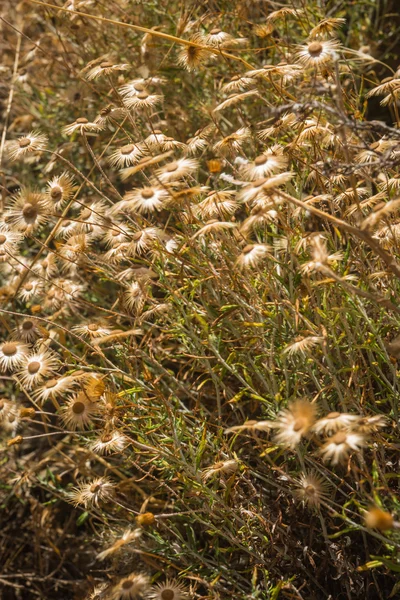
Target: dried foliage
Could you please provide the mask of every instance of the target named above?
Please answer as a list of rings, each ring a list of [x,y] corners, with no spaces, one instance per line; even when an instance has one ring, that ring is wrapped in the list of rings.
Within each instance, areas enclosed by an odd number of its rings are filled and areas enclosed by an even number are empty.
[[[217,2],[56,0],[52,2],[3,0],[1,7],[1,95],[2,101],[0,248],[0,395],[2,524],[0,549],[2,598],[122,600],[329,599],[384,599],[400,597],[398,390],[400,259],[400,71],[396,63],[400,53],[391,39],[398,39],[395,5],[361,1],[346,8],[343,2],[250,0]]]

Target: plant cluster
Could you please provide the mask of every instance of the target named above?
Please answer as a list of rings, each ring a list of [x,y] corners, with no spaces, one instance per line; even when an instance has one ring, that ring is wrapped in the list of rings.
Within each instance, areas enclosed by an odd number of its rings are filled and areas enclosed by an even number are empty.
[[[23,1],[2,11],[2,100],[0,243],[0,397],[2,526],[0,552],[4,598],[71,598],[97,600],[316,599],[397,598],[399,587],[398,413],[400,186],[400,68],[391,66],[397,49],[382,38],[396,35],[396,20],[389,24],[373,1],[346,10],[340,2],[206,1]],[[376,119],[366,111],[378,99]]]

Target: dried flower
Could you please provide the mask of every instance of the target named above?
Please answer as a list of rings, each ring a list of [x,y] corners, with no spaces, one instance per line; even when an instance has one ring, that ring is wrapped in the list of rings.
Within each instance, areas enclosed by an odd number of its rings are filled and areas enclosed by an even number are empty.
[[[164,583],[160,583],[150,589],[149,596],[152,600],[183,600],[188,597],[186,589],[184,585],[180,582],[174,579],[167,579]]]
[[[140,574],[132,574],[120,580],[117,585],[113,587],[111,591],[110,600],[135,600],[142,597],[143,594],[148,590],[150,581],[147,576]]]
[[[0,367],[3,372],[9,369],[14,369],[20,366],[23,362],[29,350],[29,346],[22,342],[10,340],[2,343],[0,347]]]
[[[360,452],[365,445],[366,441],[363,435],[358,433],[341,430],[326,440],[319,452],[325,462],[330,462],[334,465],[347,460],[351,452],[351,451]]]
[[[97,559],[101,561],[118,551],[125,546],[135,541],[140,537],[142,533],[142,529],[136,528],[138,529],[127,529],[120,538],[119,538],[108,548],[97,555]]]
[[[203,470],[201,476],[203,481],[206,481],[212,477],[216,474],[221,475],[219,476],[225,475],[229,476],[237,471],[239,467],[239,463],[236,460],[232,459],[231,460],[221,461],[214,464],[210,466]]]
[[[307,43],[300,47],[299,51],[297,53],[297,60],[306,67],[319,67],[324,66],[336,59],[337,55],[337,51],[340,47],[340,43],[336,40],[315,40]]]
[[[295,494],[298,499],[312,506],[319,506],[321,500],[327,500],[330,492],[330,484],[315,471],[308,473],[303,473],[298,480],[295,481]]]
[[[7,151],[9,158],[13,161],[23,158],[28,154],[41,151],[45,149],[49,140],[46,135],[44,135],[37,131],[33,131],[14,141],[9,141],[6,146]]]
[[[91,426],[93,422],[92,420],[93,416],[97,415],[99,411],[99,407],[96,402],[91,402],[84,393],[81,392],[74,396],[62,407],[61,417],[65,425],[69,428],[75,430],[77,429],[82,430]]]
[[[327,415],[317,420],[312,429],[317,433],[322,434],[330,434],[342,429],[348,429],[351,425],[356,423],[359,419],[358,415],[347,414],[347,413],[332,412]]]
[[[297,400],[290,405],[288,409],[282,410],[278,415],[276,422],[276,426],[278,430],[275,436],[276,443],[287,447],[293,449],[299,444],[302,438],[308,435],[316,420],[316,414],[317,410],[315,405],[306,400]]]
[[[115,484],[107,477],[99,477],[89,482],[85,483],[81,483],[76,487],[73,488],[69,495],[70,501],[76,506],[82,505],[86,508],[94,507],[98,507],[100,502],[107,502],[113,499],[115,491]]]

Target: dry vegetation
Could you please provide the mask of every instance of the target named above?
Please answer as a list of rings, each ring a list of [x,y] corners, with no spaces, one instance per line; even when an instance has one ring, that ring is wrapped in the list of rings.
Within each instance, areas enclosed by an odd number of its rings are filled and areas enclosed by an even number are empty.
[[[397,2],[285,1],[55,0],[51,3],[5,0],[1,4],[1,99],[2,103],[0,245],[1,599],[174,600],[323,600],[400,598],[400,536],[398,400],[400,237],[400,86]]]

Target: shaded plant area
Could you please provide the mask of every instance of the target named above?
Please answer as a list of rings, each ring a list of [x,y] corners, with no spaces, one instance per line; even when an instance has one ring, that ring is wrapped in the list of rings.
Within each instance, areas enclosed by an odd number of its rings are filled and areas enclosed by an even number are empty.
[[[309,600],[386,599],[400,596],[399,422],[400,134],[400,13],[394,0],[365,2],[244,0],[240,1],[37,0],[3,1],[0,9],[1,47],[0,232],[0,596],[5,599],[144,600]]]

